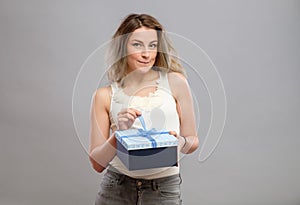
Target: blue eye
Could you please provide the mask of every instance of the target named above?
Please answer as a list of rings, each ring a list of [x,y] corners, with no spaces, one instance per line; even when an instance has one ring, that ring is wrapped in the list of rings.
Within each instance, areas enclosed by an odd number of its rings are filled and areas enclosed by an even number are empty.
[[[157,48],[157,44],[152,44],[148,47],[153,48]]]
[[[132,45],[135,47],[141,47],[141,44],[139,43],[133,43]]]

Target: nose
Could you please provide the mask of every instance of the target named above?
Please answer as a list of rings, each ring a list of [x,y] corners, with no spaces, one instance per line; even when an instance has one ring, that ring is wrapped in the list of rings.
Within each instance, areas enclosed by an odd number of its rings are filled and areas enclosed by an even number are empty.
[[[141,53],[142,57],[147,58],[150,56],[150,53],[148,49],[147,48],[143,49],[143,51]]]

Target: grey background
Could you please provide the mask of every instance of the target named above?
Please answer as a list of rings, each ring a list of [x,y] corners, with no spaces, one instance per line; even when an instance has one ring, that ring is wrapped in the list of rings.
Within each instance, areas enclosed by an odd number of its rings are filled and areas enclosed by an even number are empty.
[[[0,7],[0,94],[1,98],[0,115],[0,205],[75,204],[93,204],[102,175],[93,172],[84,149],[77,137],[72,118],[72,92],[76,77],[82,64],[91,52],[109,39],[124,16],[131,12],[148,13],[158,18],[167,30],[187,37],[204,49],[214,62],[222,78],[226,91],[228,110],[226,125],[221,142],[212,157],[204,163],[197,163],[198,151],[181,161],[181,171],[183,179],[182,192],[185,204],[223,205],[228,204],[293,205],[300,204],[299,116],[300,94],[299,90],[300,14],[300,2],[288,0],[248,1],[128,1],[32,1],[0,0]]]

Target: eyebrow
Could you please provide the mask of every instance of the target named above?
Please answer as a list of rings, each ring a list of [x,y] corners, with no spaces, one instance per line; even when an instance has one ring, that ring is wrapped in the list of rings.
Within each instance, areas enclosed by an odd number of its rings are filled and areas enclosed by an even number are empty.
[[[134,39],[131,41],[136,41],[141,43],[145,43],[141,41],[136,39]],[[150,41],[150,43],[158,42],[158,40],[152,40],[154,41]]]

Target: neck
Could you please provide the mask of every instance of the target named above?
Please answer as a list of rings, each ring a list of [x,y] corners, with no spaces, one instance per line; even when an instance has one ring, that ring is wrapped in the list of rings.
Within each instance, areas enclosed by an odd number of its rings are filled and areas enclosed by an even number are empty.
[[[125,86],[123,87],[130,85],[139,85],[143,83],[143,82],[147,82],[152,80],[156,78],[157,77],[156,73],[157,72],[152,69],[149,69],[149,70],[145,72],[141,71],[133,71],[129,72],[126,76],[122,81],[122,87]]]

